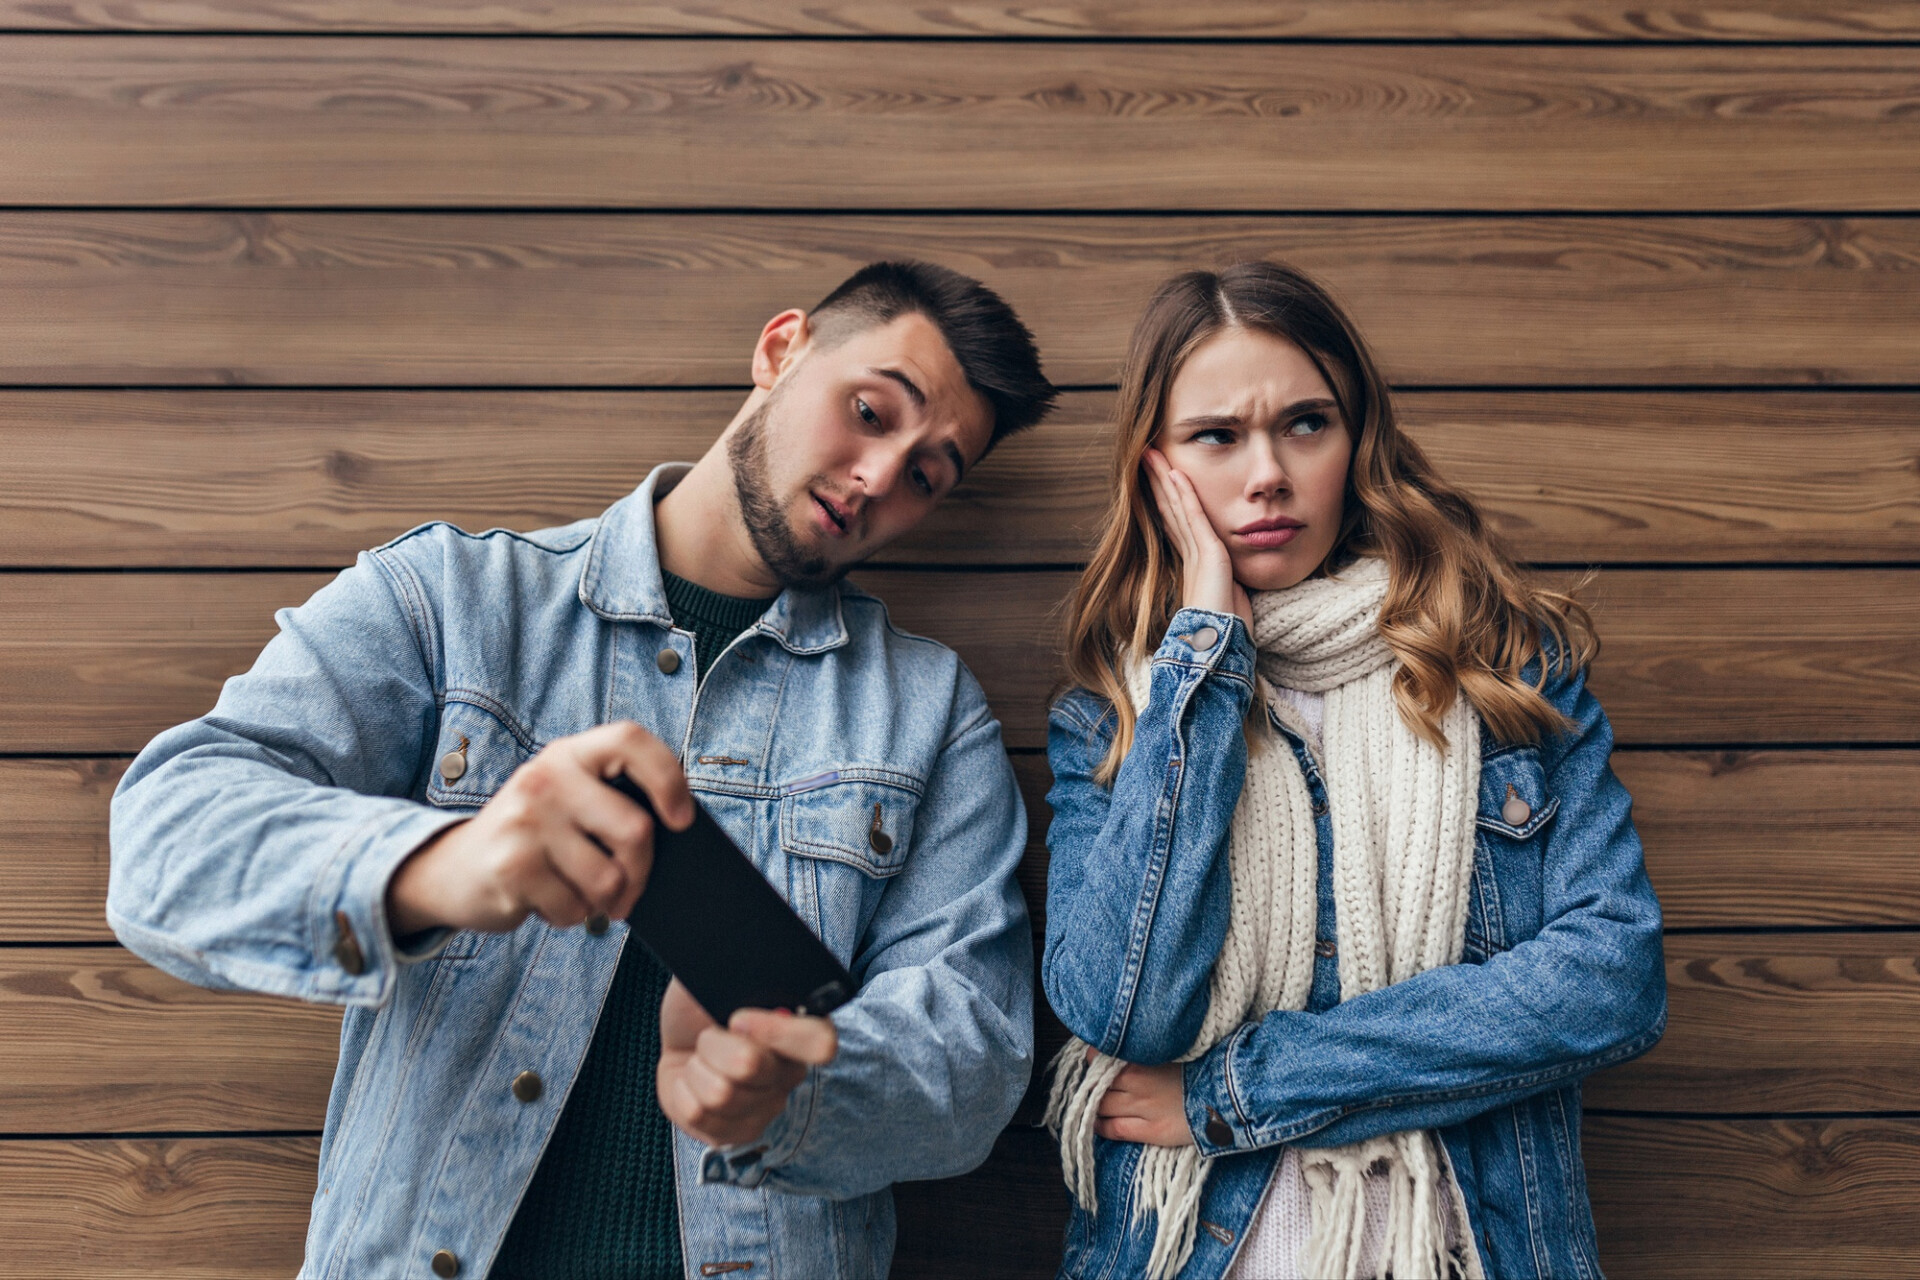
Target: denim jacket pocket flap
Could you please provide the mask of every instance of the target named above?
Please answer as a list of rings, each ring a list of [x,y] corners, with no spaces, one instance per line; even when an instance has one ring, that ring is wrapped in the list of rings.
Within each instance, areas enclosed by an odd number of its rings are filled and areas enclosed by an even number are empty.
[[[535,754],[536,748],[489,710],[467,702],[450,700],[443,711],[425,796],[430,803],[448,807],[481,806],[501,788],[512,773]]]
[[[1480,784],[1480,802],[1476,820],[1480,829],[1513,839],[1523,840],[1531,837],[1551,821],[1559,806],[1559,799],[1548,795],[1545,776],[1537,747],[1526,746],[1501,751],[1483,759]]]
[[[867,779],[847,780],[843,769],[840,782],[783,796],[778,810],[781,847],[791,855],[839,861],[873,877],[891,877],[904,868],[910,845],[918,792],[905,785]]]

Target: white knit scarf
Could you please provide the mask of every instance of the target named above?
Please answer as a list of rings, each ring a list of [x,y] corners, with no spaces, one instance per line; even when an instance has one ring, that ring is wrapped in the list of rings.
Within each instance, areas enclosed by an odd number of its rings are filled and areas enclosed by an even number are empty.
[[[1459,695],[1441,721],[1449,749],[1443,752],[1411,731],[1400,716],[1391,688],[1397,665],[1377,626],[1389,579],[1384,562],[1363,558],[1339,574],[1252,596],[1258,673],[1273,684],[1325,695],[1322,753],[1334,835],[1333,873],[1340,986],[1343,1001],[1459,960],[1463,948],[1480,762],[1478,717]],[[1227,934],[1211,973],[1209,1007],[1196,1041],[1181,1061],[1197,1059],[1243,1024],[1275,1010],[1305,1009],[1313,981],[1318,853],[1310,795],[1297,760],[1286,744],[1270,736],[1251,752],[1229,839],[1231,902]],[[1313,1216],[1301,1263],[1304,1276],[1357,1278],[1367,1225],[1364,1181],[1370,1172],[1388,1179],[1390,1196],[1378,1274],[1400,1280],[1482,1274],[1475,1248],[1449,1253],[1443,1153],[1430,1131],[1405,1131],[1338,1148],[1300,1148]],[[1212,1161],[1193,1148],[1147,1146],[1135,1172],[1135,1218],[1158,1217],[1147,1273],[1155,1280],[1175,1276],[1191,1256],[1202,1190]],[[1093,1128],[1100,1100],[1126,1063],[1097,1053],[1088,1062],[1086,1042],[1074,1038],[1057,1058],[1046,1121],[1059,1137],[1067,1186],[1090,1213],[1096,1211]],[[1150,672],[1140,663],[1128,674],[1136,710],[1147,702]],[[1292,708],[1273,698],[1274,713],[1286,723]]]

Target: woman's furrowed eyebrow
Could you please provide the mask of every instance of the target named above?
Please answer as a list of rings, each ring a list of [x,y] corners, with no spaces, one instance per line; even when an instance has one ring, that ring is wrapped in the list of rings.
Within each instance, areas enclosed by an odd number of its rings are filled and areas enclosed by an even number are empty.
[[[1183,428],[1196,427],[1200,428],[1233,427],[1244,425],[1246,420],[1243,415],[1231,413],[1194,415],[1178,420],[1173,426]],[[1294,402],[1284,407],[1278,415],[1279,420],[1295,418],[1306,412],[1338,409],[1337,401],[1328,397],[1315,397]]]

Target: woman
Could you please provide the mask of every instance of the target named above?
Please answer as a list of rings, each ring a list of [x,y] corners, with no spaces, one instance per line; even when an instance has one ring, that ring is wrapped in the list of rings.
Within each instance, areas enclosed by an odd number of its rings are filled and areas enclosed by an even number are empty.
[[[1074,1038],[1058,1058],[1049,1112],[1075,1201],[1063,1274],[1070,1277],[1599,1276],[1579,1149],[1579,1078],[1649,1049],[1665,1023],[1660,920],[1623,789],[1608,768],[1612,733],[1583,679],[1596,642],[1581,606],[1524,580],[1465,496],[1444,483],[1396,425],[1387,388],[1353,325],[1321,288],[1283,265],[1251,263],[1174,277],[1156,295],[1133,335],[1117,411],[1115,493],[1098,547],[1070,604],[1067,692],[1050,715],[1051,865],[1043,983]]]

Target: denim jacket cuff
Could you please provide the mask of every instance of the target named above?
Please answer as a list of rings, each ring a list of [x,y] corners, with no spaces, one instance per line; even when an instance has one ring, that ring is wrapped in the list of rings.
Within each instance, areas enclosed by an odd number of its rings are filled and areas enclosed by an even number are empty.
[[[772,1174],[794,1157],[809,1127],[819,1075],[818,1068],[811,1068],[789,1097],[785,1107],[757,1140],[728,1146],[706,1148],[701,1155],[699,1182],[727,1184],[748,1188],[758,1187]]]
[[[1175,614],[1153,660],[1168,661],[1205,668],[1207,672],[1235,677],[1252,689],[1255,669],[1255,651],[1245,623],[1236,615],[1195,608],[1183,608]]]
[[[312,998],[378,1007],[392,995],[399,964],[420,962],[438,953],[452,936],[451,930],[437,930],[411,938],[404,953],[391,934],[385,910],[386,890],[401,862],[439,831],[466,816],[396,799],[357,830],[323,868],[308,898],[308,933],[314,961]]]
[[[1256,1024],[1246,1024],[1198,1058],[1187,1062],[1183,1069],[1183,1092],[1186,1117],[1197,1147],[1202,1155],[1208,1157],[1255,1149],[1249,1125],[1232,1087],[1231,1056],[1234,1048]]]

